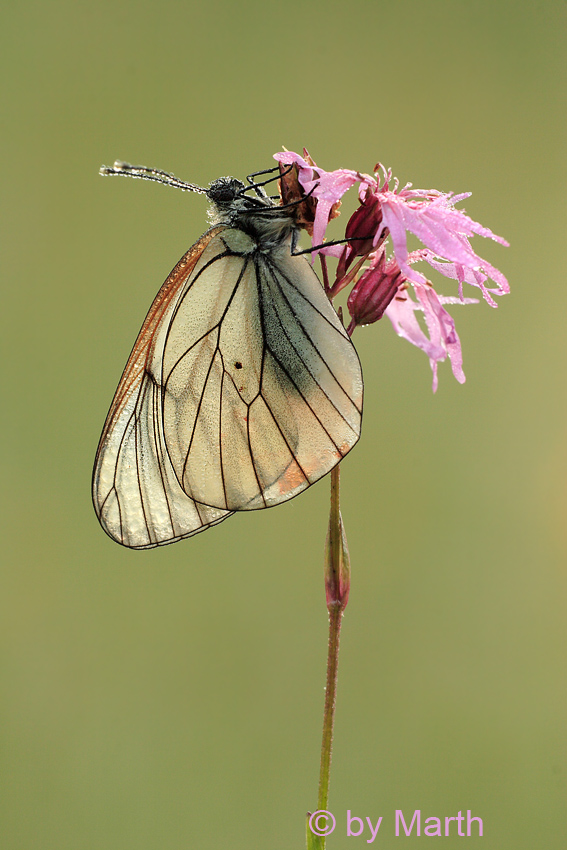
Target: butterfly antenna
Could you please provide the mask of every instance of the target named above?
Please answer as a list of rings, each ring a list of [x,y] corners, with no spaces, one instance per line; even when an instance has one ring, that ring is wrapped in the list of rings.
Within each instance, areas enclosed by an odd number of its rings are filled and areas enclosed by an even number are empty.
[[[98,172],[103,176],[127,176],[138,179],[145,179],[171,186],[185,191],[189,191],[206,194],[207,190],[195,184],[184,182],[172,174],[158,169],[154,169],[143,166],[135,166],[125,162],[117,160],[112,167],[102,166]]]

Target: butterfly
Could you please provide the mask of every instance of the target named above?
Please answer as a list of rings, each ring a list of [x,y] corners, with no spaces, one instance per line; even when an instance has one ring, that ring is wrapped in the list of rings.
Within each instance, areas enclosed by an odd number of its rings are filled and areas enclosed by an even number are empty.
[[[287,203],[267,195],[264,186],[272,181],[256,182],[252,179],[275,169],[248,176],[249,186],[232,177],[215,179],[207,189],[182,181],[167,172],[117,162],[100,173],[153,180],[206,195],[211,205],[211,226],[185,254],[165,280],[146,317],[125,368],[106,419],[95,460],[92,488],[94,508],[104,531],[119,544],[136,549],[152,548],[189,537],[226,519],[232,512],[268,508],[294,497],[331,470],[359,440],[361,425],[363,385],[359,358],[309,261],[293,252],[297,238],[297,202]]]

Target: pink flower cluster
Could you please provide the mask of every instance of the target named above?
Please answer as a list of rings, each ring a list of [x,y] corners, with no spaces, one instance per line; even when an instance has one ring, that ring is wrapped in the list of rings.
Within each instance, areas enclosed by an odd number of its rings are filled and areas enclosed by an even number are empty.
[[[489,306],[497,307],[493,296],[509,293],[509,284],[502,273],[474,252],[469,240],[474,234],[488,237],[507,247],[505,240],[473,220],[454,206],[471,193],[456,194],[414,189],[408,183],[402,190],[390,171],[377,164],[374,176],[346,169],[327,172],[315,165],[305,150],[303,156],[286,151],[273,156],[283,166],[295,166],[299,183],[306,195],[316,204],[312,229],[314,252],[339,257],[336,281],[327,289],[331,299],[347,285],[353,284],[347,303],[351,319],[348,330],[351,334],[357,326],[372,323],[387,314],[397,334],[423,350],[428,355],[433,373],[433,391],[437,390],[437,363],[449,357],[455,379],[464,383],[461,346],[454,322],[444,305],[478,303],[477,299],[464,298],[463,283],[477,287]],[[345,192],[358,182],[360,205],[348,222],[345,233],[346,244],[324,243],[326,228]],[[430,281],[412,266],[419,261],[427,262],[432,269],[458,282],[458,297],[444,297],[437,294]],[[407,232],[417,237],[423,245],[422,249],[408,253]],[[385,244],[390,236],[393,254],[387,258]],[[426,332],[417,319],[416,310],[423,313]],[[486,286],[489,279],[495,283],[494,287]]]

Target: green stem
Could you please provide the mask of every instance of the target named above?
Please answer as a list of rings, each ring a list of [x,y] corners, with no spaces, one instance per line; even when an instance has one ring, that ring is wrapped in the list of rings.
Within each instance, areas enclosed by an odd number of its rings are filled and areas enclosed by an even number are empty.
[[[317,809],[322,810],[327,810],[329,790],[335,708],[338,670],[340,631],[342,619],[342,611],[337,605],[329,614],[329,634],[327,668],[327,674],[321,756],[318,804]]]
[[[337,685],[340,637],[343,609],[343,604],[338,600],[334,600],[328,603],[329,617],[329,631],[326,686],[324,712],[318,803],[318,809],[327,809],[329,790],[331,760]],[[338,464],[331,472],[331,504],[329,528],[329,545],[331,560],[331,568],[334,578],[339,576],[338,562],[341,545],[341,527],[339,485],[340,481],[340,468]]]

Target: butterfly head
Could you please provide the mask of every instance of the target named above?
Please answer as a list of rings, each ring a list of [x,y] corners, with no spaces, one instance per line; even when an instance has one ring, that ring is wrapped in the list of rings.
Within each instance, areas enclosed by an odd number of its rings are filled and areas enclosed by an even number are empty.
[[[209,218],[212,225],[225,224],[239,228],[258,240],[267,251],[287,237],[293,228],[294,209],[283,209],[264,192],[262,184],[246,185],[234,177],[221,177],[212,182],[205,192],[211,203]],[[247,194],[253,191],[257,194]]]
[[[231,177],[221,177],[212,182],[206,191],[207,196],[211,202],[221,209],[230,209],[234,204],[237,198],[242,197],[242,193],[246,186],[238,179]]]

